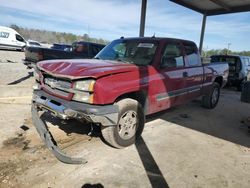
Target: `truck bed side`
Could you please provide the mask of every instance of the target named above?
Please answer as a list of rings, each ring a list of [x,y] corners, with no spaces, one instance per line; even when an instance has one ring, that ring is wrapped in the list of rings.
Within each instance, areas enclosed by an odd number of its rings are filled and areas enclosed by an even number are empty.
[[[219,83],[221,87],[224,87],[227,81],[228,76],[229,72],[229,67],[227,63],[215,62],[213,63],[211,63],[203,65],[204,75],[203,84],[203,88],[202,92],[203,94],[207,93],[210,89],[211,84],[216,81],[217,82]]]

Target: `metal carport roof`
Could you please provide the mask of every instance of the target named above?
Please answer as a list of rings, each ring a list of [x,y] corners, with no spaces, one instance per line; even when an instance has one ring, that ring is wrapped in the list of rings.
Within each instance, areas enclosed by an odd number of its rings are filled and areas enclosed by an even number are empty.
[[[170,1],[203,14],[203,18],[201,32],[199,50],[202,51],[205,29],[207,16],[211,16],[225,14],[233,13],[246,12],[250,11],[250,0],[168,0]],[[144,36],[145,22],[146,14],[146,10],[147,0],[142,0],[141,14],[140,31],[140,37]]]
[[[195,11],[199,12],[208,16],[224,14],[233,13],[250,11],[250,0],[169,0],[171,1],[178,4]]]

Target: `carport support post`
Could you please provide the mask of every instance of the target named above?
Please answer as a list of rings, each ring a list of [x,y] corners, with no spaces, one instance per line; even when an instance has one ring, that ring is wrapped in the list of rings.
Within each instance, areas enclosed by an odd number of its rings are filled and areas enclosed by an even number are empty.
[[[141,10],[141,14],[140,27],[140,31],[139,35],[140,37],[144,37],[145,26],[146,14],[147,0],[142,0]]]
[[[199,50],[200,54],[202,54],[202,50],[204,38],[205,29],[206,25],[206,21],[207,15],[205,14],[203,14],[202,26],[201,31],[200,39]]]

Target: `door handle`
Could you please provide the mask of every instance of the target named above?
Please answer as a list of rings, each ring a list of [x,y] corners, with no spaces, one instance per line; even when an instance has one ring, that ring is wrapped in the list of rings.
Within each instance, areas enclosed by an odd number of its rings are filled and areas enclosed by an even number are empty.
[[[188,77],[188,72],[183,72],[183,77]]]

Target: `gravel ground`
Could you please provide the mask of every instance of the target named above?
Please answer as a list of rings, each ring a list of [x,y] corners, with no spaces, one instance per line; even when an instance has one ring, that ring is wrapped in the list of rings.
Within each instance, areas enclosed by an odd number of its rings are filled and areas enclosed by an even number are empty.
[[[5,62],[14,63],[20,63],[23,58],[24,60],[25,55],[24,57],[24,52],[15,51],[1,50],[0,51],[0,63],[7,63]]]

